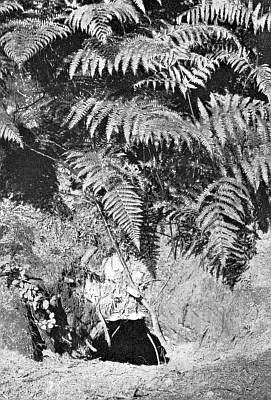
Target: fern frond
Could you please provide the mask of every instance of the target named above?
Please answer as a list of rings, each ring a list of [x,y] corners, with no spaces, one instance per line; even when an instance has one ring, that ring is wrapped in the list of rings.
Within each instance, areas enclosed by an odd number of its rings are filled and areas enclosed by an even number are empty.
[[[229,260],[236,260],[239,264],[246,261],[243,247],[240,243],[238,232],[245,228],[246,208],[252,209],[252,205],[249,194],[245,186],[234,179],[228,178],[223,178],[208,186],[199,199],[198,204],[199,214],[197,218],[197,224],[202,234],[208,237],[208,243],[205,251],[203,255],[204,262],[209,265],[211,270],[216,269],[217,275],[224,274]]]
[[[180,15],[177,19],[177,23],[181,23],[184,19],[190,24],[197,25],[198,23],[215,24],[219,23],[236,24],[238,27],[241,26],[247,29],[249,26],[253,26],[254,34],[261,30],[267,29],[269,32],[271,29],[271,13],[269,12],[262,15],[262,8],[261,3],[258,3],[254,9],[251,7],[247,7],[241,0],[202,0],[200,4],[192,8]]]
[[[23,6],[16,1],[10,0],[5,0],[1,2],[0,7],[0,16],[6,15],[9,14],[14,11],[24,11]]]
[[[235,73],[246,73],[250,74],[254,66],[249,57],[249,55],[245,48],[241,48],[237,51],[231,47],[227,47],[226,49],[220,49],[214,52],[210,55],[211,59],[215,61],[220,64],[224,63],[228,65],[232,68]]]
[[[270,33],[271,29],[271,13],[269,12],[268,12],[257,19],[255,26],[255,31],[259,30],[264,31],[266,28]]]
[[[129,68],[136,74],[140,65],[148,72],[158,70],[164,67],[168,67],[178,60],[189,60],[189,52],[188,45],[176,45],[168,36],[167,39],[157,36],[152,38],[142,35],[137,35],[133,37],[127,37],[122,41],[115,39],[108,41],[104,46],[100,46],[93,40],[88,40],[85,44],[84,48],[78,51],[75,55],[71,64],[70,73],[71,78],[80,64],[82,64],[82,70],[83,74],[90,73],[93,77],[98,69],[100,76],[105,68],[111,74],[113,70],[117,71],[121,70],[125,74]]]
[[[147,144],[152,143],[157,147],[164,143],[168,144],[173,142],[178,145],[184,141],[190,149],[195,141],[202,144],[207,151],[211,153],[210,138],[209,133],[204,132],[197,127],[192,121],[167,108],[154,101],[144,101],[140,98],[135,98],[130,101],[112,101],[106,100],[98,101],[94,98],[80,101],[72,107],[72,110],[66,119],[66,121],[72,129],[82,118],[86,117],[86,124],[90,133],[90,137],[94,137],[95,133],[102,122],[106,122],[106,137],[109,142],[115,134],[123,135],[127,143],[134,143],[142,142]]]
[[[128,164],[121,164],[120,160],[108,157],[101,153],[93,152],[82,153],[76,152],[71,152],[67,157],[71,165],[78,173],[78,178],[83,179],[83,191],[92,190],[95,196],[102,196],[102,202],[104,209],[113,219],[117,224],[129,237],[138,249],[140,248],[140,240],[142,220],[142,215],[143,203],[139,194],[139,185],[135,177],[134,171],[130,173]]]
[[[103,198],[103,202],[104,208],[108,213],[121,228],[130,238],[134,243],[139,250],[140,248],[140,235],[142,220],[142,213],[143,203],[141,199],[136,192],[134,186],[127,184],[123,184],[116,187],[105,195]]]
[[[259,91],[266,95],[270,103],[271,101],[271,69],[269,65],[265,64],[263,64],[252,69],[250,73],[249,77],[256,81]]]
[[[138,71],[139,66],[142,66],[146,72],[153,71],[159,72],[171,68],[177,68],[176,63],[190,62],[191,48],[204,44],[213,38],[230,43],[235,46],[235,50],[240,48],[241,46],[236,36],[226,29],[222,27],[211,27],[201,24],[196,27],[186,24],[179,26],[169,26],[160,32],[154,33],[150,36],[141,35],[137,35],[133,37],[127,37],[123,40],[112,38],[103,45],[92,39],[86,41],[84,47],[75,54],[71,63],[70,72],[72,78],[80,64],[82,65],[82,74],[89,72],[93,77],[98,69],[100,76],[105,68],[111,74],[113,70],[118,71],[121,69],[124,75],[130,67],[135,75]]]
[[[271,166],[271,113],[270,106],[263,102],[258,100],[254,100],[236,95],[216,96],[213,95],[208,106],[206,108],[199,100],[198,105],[200,117],[199,119],[200,129],[213,132],[213,139],[215,143],[216,139],[220,145],[216,147],[217,154],[220,160],[219,164],[224,168],[229,169],[235,174],[243,173],[247,180],[256,191],[262,181],[269,186]]]
[[[246,130],[249,129],[248,121],[246,121],[245,116],[242,112],[251,100],[250,98],[243,98],[237,95],[233,96],[229,95],[221,97],[216,97],[212,95],[207,109],[200,100],[198,100],[199,118],[200,127],[203,131],[212,132],[223,148],[228,140],[238,140],[244,137]]]
[[[188,44],[192,47],[205,45],[210,39],[214,39],[218,41],[224,41],[230,43],[235,44],[237,48],[241,48],[241,44],[236,35],[229,30],[224,27],[216,25],[207,25],[203,23],[199,23],[196,25],[191,25],[188,23],[179,22],[177,26],[170,26],[165,30],[165,34],[168,35],[176,41],[179,45],[184,44]]]
[[[109,23],[115,18],[121,23],[128,21],[139,22],[139,16],[135,8],[132,3],[121,0],[116,0],[111,2],[101,3],[82,6],[73,11],[67,20],[67,23],[74,29],[80,29],[91,36],[95,37],[103,42],[105,42],[108,36],[112,35],[112,30]]]
[[[40,50],[41,50],[58,38],[64,38],[70,33],[70,29],[63,25],[50,21],[41,22],[39,19],[29,19],[13,21],[9,24],[13,30],[6,33],[0,38],[0,44],[3,48],[6,55],[18,64],[21,65],[29,59]]]
[[[191,52],[189,61],[184,61],[182,65],[179,61],[165,70],[155,74],[151,77],[137,83],[134,87],[141,87],[143,84],[148,86],[151,82],[155,90],[157,84],[163,85],[168,92],[170,88],[174,92],[177,86],[185,98],[188,91],[201,87],[205,87],[207,82],[220,64],[215,60],[210,60],[206,57]]]
[[[21,147],[23,147],[23,142],[18,129],[14,124],[2,106],[0,108],[0,137],[8,141],[12,141],[16,143]]]
[[[200,5],[195,6],[182,14],[177,18],[177,23],[181,22],[185,19],[187,23],[195,25],[199,23],[205,23],[214,24],[218,22],[233,24],[235,23],[238,26],[243,26],[247,28],[250,22],[254,23],[254,21],[257,21],[260,8],[259,4],[254,11],[244,5],[241,1],[229,0],[221,0],[207,1],[203,0]]]

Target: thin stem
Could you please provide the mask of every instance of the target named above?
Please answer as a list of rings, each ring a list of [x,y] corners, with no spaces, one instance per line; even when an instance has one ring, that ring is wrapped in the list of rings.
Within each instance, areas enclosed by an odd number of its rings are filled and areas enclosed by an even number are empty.
[[[153,327],[153,331],[159,340],[162,346],[166,348],[167,347],[167,343],[163,334],[156,314],[154,310],[148,302],[144,297],[135,284],[128,266],[122,254],[116,241],[113,236],[109,225],[106,220],[102,210],[98,202],[94,196],[92,196],[94,202],[105,226],[109,237],[116,252],[122,264],[129,284],[133,290],[133,294],[136,300],[144,306],[148,311],[150,315],[152,322]]]

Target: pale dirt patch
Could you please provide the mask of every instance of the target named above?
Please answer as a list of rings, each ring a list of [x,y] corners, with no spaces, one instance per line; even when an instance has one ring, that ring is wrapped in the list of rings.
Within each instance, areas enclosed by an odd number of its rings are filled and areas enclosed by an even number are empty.
[[[271,400],[271,350],[249,359],[241,357],[219,357],[215,360],[215,355],[202,350],[193,353],[191,348],[191,354],[179,353],[175,360],[164,366],[138,366],[109,362],[103,362],[99,360],[86,361],[60,357],[55,359],[49,358],[42,363],[35,362],[13,352],[0,351],[0,400],[27,400],[31,399],[50,400],[127,400],[140,398],[150,400],[160,399],[171,400],[203,400],[207,399],[220,400]]]

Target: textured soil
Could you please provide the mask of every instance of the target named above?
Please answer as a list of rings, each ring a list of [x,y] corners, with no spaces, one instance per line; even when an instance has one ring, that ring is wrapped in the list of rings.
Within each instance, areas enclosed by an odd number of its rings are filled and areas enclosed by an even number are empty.
[[[157,399],[176,400],[182,399],[247,400],[271,400],[271,350],[260,354],[255,358],[246,359],[242,357],[228,358],[224,359],[220,356],[215,360],[213,355],[208,361],[208,355],[199,352],[196,359],[181,360],[181,350],[179,354],[180,359],[163,366],[138,366],[109,362],[103,362],[99,360],[86,361],[48,357],[43,363],[38,363],[12,352],[0,351],[0,398],[4,400],[26,400],[30,399],[49,400],[101,400],[135,399],[139,398],[151,400]]]
[[[271,288],[271,235],[265,235],[259,245],[257,255],[253,260],[247,276],[248,283],[252,282],[256,291],[265,289],[265,298],[261,298],[255,326],[251,323],[250,329],[246,329],[246,333],[226,342],[208,342],[198,341],[177,346],[169,355],[170,359],[168,365],[152,366],[137,366],[128,364],[97,360],[87,361],[57,356],[49,352],[43,362],[36,362],[15,352],[0,349],[0,400],[28,400],[32,399],[45,400],[124,400],[136,399],[151,400],[157,399],[178,400],[271,400],[271,329],[269,308],[262,312],[264,303],[269,303]],[[244,307],[244,311],[250,307],[248,302]]]

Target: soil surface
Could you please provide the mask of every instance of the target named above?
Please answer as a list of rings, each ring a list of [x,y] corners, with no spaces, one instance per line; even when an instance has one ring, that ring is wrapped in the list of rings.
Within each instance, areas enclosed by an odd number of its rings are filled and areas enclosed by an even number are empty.
[[[180,358],[161,366],[140,366],[97,360],[87,361],[49,356],[45,358],[45,362],[35,362],[14,352],[0,351],[0,400],[27,400],[31,399],[48,400],[126,400],[139,398],[149,400],[159,399],[172,400],[222,399],[229,400],[271,400],[271,350],[267,350],[253,358],[235,357],[211,356],[198,352],[194,359],[188,359],[182,349],[178,349]],[[182,360],[182,353],[186,358]]]

